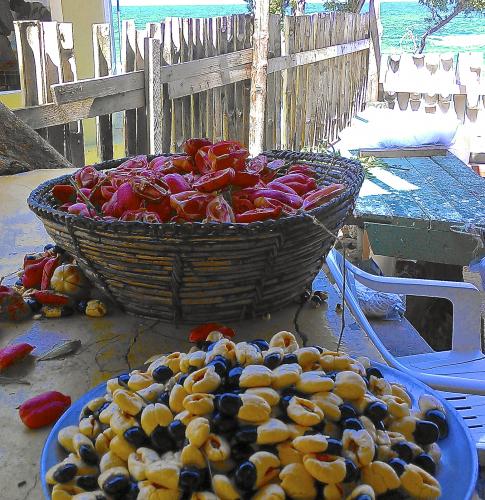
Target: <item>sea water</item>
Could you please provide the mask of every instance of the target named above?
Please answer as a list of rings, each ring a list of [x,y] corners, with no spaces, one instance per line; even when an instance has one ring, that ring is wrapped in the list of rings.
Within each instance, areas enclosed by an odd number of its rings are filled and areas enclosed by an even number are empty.
[[[382,43],[382,49],[384,53],[407,51],[412,53],[415,49],[415,43],[419,45],[419,40],[426,27],[425,18],[428,10],[416,2],[381,2],[381,21],[383,26]],[[476,15],[470,16],[460,15],[428,39],[425,52],[457,52],[476,51],[485,53],[485,16]],[[167,17],[213,17],[244,13],[248,12],[245,4],[230,4],[216,5],[217,0],[213,0],[215,5],[151,6],[124,6],[120,8],[122,20],[134,19],[136,24],[137,28],[144,28],[147,22],[158,22]],[[306,12],[311,13],[324,11],[322,3],[307,3]],[[118,41],[116,9],[114,7],[113,14],[115,36]]]

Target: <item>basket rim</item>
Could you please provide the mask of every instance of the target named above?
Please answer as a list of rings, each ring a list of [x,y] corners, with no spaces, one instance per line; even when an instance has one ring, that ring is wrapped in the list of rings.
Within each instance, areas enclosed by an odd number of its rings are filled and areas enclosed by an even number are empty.
[[[296,214],[268,220],[248,223],[235,223],[203,222],[197,221],[181,223],[175,222],[149,223],[137,221],[109,221],[99,220],[68,213],[57,209],[45,202],[42,198],[55,185],[64,183],[70,178],[72,174],[55,177],[42,183],[31,192],[27,200],[29,208],[41,219],[48,219],[74,226],[79,229],[94,230],[110,230],[116,232],[129,233],[135,230],[138,235],[142,228],[149,232],[165,232],[173,234],[177,232],[219,234],[234,234],[238,231],[243,232],[250,232],[269,229],[275,230],[296,222],[309,221],[314,217],[318,218],[326,212],[350,200],[360,189],[365,176],[364,170],[359,160],[319,153],[306,153],[287,150],[271,150],[262,154],[274,159],[285,159],[286,156],[294,155],[298,158],[291,158],[291,162],[317,162],[330,163],[335,166],[344,164],[352,168],[355,178],[350,182],[346,183],[347,188],[338,196],[327,203],[308,211],[300,211]],[[114,159],[92,165],[98,170],[106,170],[117,166],[132,157]],[[160,156],[173,156],[181,153],[162,153],[155,155],[145,155],[150,159]]]

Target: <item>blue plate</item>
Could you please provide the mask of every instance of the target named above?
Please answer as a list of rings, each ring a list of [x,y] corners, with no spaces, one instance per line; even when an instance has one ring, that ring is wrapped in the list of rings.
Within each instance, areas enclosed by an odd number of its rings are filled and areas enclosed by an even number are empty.
[[[452,406],[442,399],[438,393],[422,383],[398,371],[380,363],[373,363],[373,365],[380,369],[387,380],[399,383],[405,386],[408,392],[413,398],[413,406],[416,406],[420,395],[424,393],[432,394],[440,400],[446,408],[449,427],[449,434],[447,438],[440,441],[439,445],[442,450],[442,458],[437,476],[443,491],[442,500],[467,500],[471,498],[474,492],[478,475],[478,457],[475,445],[464,422]],[[79,414],[86,403],[95,398],[104,395],[106,391],[106,384],[104,383],[94,388],[74,403],[62,416],[53,428],[47,439],[42,453],[40,470],[43,490],[46,499],[51,499],[50,488],[45,481],[45,474],[49,468],[63,459],[67,455],[57,442],[58,432],[64,427],[78,424]]]

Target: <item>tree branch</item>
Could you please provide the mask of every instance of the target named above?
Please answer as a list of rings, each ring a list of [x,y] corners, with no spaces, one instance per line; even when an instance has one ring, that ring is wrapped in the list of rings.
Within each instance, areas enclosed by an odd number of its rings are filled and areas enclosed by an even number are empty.
[[[427,41],[427,37],[434,33],[443,27],[455,17],[464,10],[464,6],[460,3],[449,15],[441,19],[438,23],[431,27],[422,35],[419,49],[417,50],[420,55],[424,50]]]

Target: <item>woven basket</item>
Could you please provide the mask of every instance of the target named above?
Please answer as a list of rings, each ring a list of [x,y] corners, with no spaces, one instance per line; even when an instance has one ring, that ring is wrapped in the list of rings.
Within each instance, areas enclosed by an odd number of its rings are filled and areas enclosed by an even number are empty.
[[[207,321],[236,321],[265,314],[282,308],[296,299],[312,282],[334,242],[334,236],[352,211],[364,177],[363,169],[358,162],[334,156],[286,151],[274,151],[266,154],[271,159],[284,159],[288,166],[296,162],[311,165],[318,173],[320,186],[336,182],[347,184],[348,188],[338,197],[312,211],[278,219],[247,224],[193,223],[148,224],[137,222],[105,222],[77,216],[57,210],[50,191],[54,185],[66,183],[68,176],[59,177],[42,184],[33,191],[28,199],[29,206],[41,220],[52,239],[76,258],[86,275],[122,309],[128,313],[170,322],[200,323]],[[111,169],[122,163],[122,159],[110,161],[97,165],[98,169]]]

